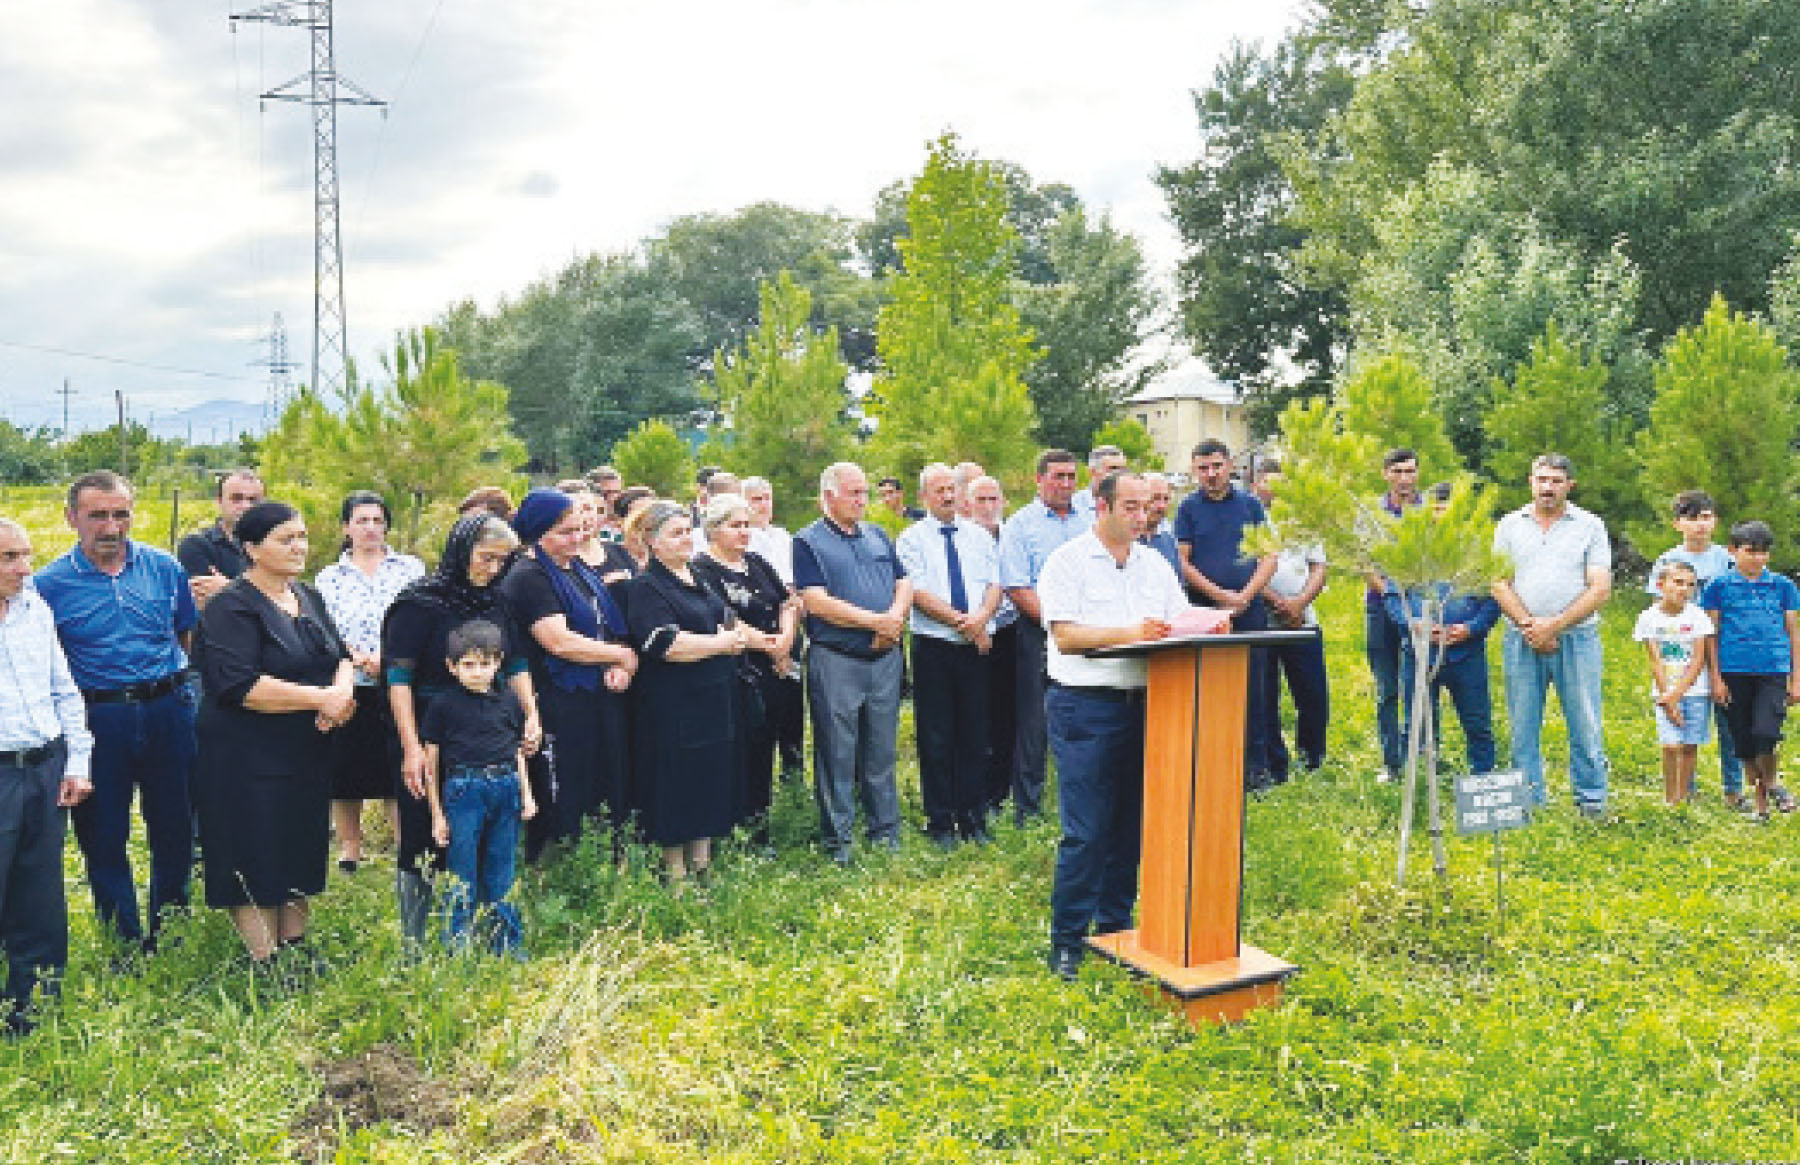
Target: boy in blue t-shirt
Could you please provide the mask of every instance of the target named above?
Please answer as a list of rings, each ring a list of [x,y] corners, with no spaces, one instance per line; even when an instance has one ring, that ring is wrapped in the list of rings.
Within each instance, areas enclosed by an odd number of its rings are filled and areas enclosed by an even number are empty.
[[[1753,783],[1756,819],[1766,822],[1775,784],[1776,752],[1788,706],[1800,701],[1800,673],[1793,666],[1800,653],[1800,591],[1791,580],[1767,569],[1773,538],[1770,528],[1762,521],[1748,521],[1733,527],[1729,544],[1736,568],[1707,584],[1700,602],[1717,629],[1717,648],[1711,665],[1714,700],[1726,704],[1734,747]],[[1775,800],[1784,813],[1794,809],[1792,797]]]
[[[1704,490],[1692,489],[1677,494],[1672,503],[1672,523],[1682,542],[1658,555],[1650,570],[1645,589],[1647,594],[1661,598],[1657,581],[1665,564],[1672,562],[1686,563],[1694,569],[1697,599],[1713,579],[1732,570],[1734,561],[1728,551],[1712,540],[1718,517],[1715,502]],[[1726,705],[1715,703],[1712,707],[1712,716],[1718,739],[1722,794],[1727,807],[1748,812],[1751,803],[1743,796],[1743,771],[1731,738]],[[1778,805],[1793,802],[1786,790],[1778,784],[1769,792]],[[1685,795],[1691,798],[1695,790],[1690,787]]]

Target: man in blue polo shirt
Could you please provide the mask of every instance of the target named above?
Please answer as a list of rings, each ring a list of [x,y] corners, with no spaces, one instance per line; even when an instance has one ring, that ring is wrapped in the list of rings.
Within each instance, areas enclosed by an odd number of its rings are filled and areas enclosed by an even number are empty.
[[[83,695],[94,743],[91,771],[94,793],[74,809],[72,818],[100,921],[125,941],[151,947],[163,908],[186,904],[193,844],[187,781],[194,753],[194,708],[185,685],[186,643],[198,616],[187,573],[170,554],[130,539],[134,502],[131,486],[115,473],[100,471],[80,476],[68,489],[66,517],[79,543],[36,575],[36,588],[50,607],[72,674]],[[150,851],[149,940],[141,921],[127,845],[134,790],[139,795]]]
[[[1233,484],[1231,453],[1224,442],[1208,438],[1194,447],[1192,464],[1198,488],[1180,503],[1174,533],[1182,558],[1182,579],[1193,603],[1231,611],[1234,631],[1261,631],[1269,628],[1262,592],[1279,564],[1275,555],[1249,560],[1240,554],[1244,531],[1267,522],[1261,502]],[[1254,792],[1271,784],[1267,742],[1268,732],[1267,661],[1264,649],[1250,651],[1246,754],[1246,787]]]
[[[805,607],[809,642],[807,683],[813,727],[815,791],[825,849],[842,866],[851,862],[856,793],[860,792],[867,836],[873,844],[893,850],[899,847],[899,810],[895,771],[902,665],[899,647],[912,597],[912,586],[889,538],[881,528],[863,520],[869,497],[867,478],[859,466],[844,461],[827,467],[820,476],[821,517],[794,537],[794,585]]]

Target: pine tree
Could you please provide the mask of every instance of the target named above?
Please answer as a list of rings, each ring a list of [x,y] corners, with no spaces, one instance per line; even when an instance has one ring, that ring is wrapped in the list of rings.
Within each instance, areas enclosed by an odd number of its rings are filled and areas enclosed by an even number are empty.
[[[1448,437],[1430,383],[1420,366],[1406,354],[1389,352],[1358,363],[1339,388],[1337,399],[1342,408],[1342,423],[1347,430],[1373,437],[1382,449],[1409,448],[1417,452],[1422,483],[1447,478],[1463,466]],[[1351,480],[1362,480],[1370,475],[1366,467]]]
[[[663,497],[682,497],[694,479],[695,466],[687,443],[665,422],[647,419],[613,445],[609,459],[627,484],[648,486]]]
[[[1607,391],[1609,372],[1605,365],[1564,340],[1553,321],[1533,346],[1510,386],[1500,379],[1493,382],[1493,405],[1485,426],[1491,445],[1487,462],[1504,495],[1522,505],[1527,499],[1530,466],[1535,457],[1547,452],[1560,452],[1573,461],[1582,504],[1619,523],[1639,503],[1639,487],[1620,424],[1611,412]]]

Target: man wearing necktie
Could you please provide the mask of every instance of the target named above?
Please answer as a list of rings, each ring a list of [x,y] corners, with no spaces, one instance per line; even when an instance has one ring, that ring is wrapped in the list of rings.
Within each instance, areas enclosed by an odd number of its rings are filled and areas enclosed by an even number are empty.
[[[928,507],[928,515],[902,533],[895,550],[915,587],[911,618],[915,724],[927,833],[940,848],[953,849],[958,837],[985,843],[985,777],[988,751],[989,655],[994,618],[1002,597],[997,550],[993,538],[976,523],[958,516],[956,476],[947,465],[931,464],[920,473],[920,498]]]

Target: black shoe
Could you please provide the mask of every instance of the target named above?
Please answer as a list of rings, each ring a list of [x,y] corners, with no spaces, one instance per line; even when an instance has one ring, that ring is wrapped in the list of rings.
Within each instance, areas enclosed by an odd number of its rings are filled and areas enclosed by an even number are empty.
[[[939,850],[943,852],[952,852],[957,848],[958,840],[954,833],[947,831],[933,832],[928,835],[930,842]]]
[[[340,858],[337,864],[340,871],[347,874],[355,873],[359,867],[359,859]]]
[[[1057,946],[1052,948],[1048,958],[1048,965],[1051,972],[1065,982],[1073,983],[1077,980],[1084,953],[1082,948]]]

